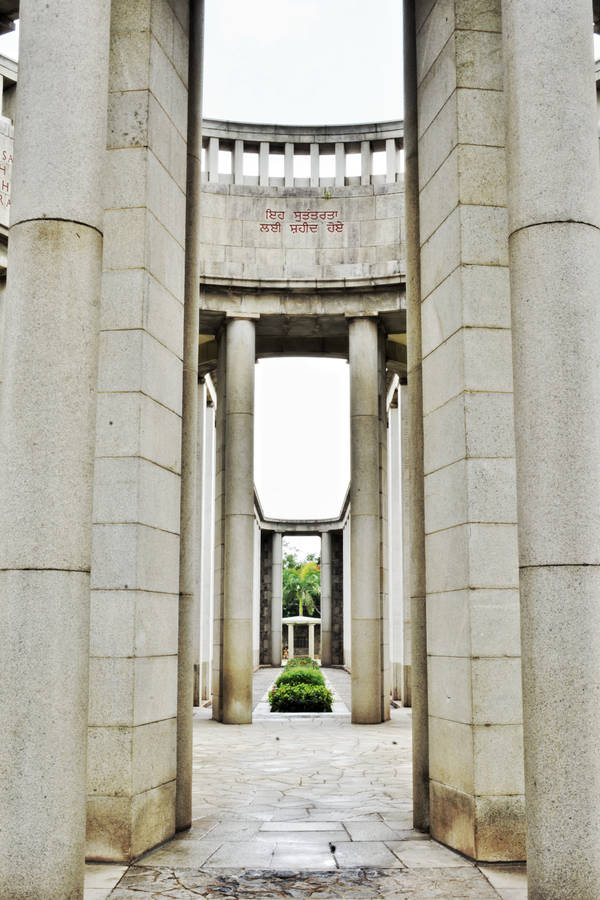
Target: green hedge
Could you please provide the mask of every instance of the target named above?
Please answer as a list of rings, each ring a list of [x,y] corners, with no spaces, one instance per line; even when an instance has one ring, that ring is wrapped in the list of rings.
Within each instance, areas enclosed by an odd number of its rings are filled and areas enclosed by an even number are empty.
[[[316,661],[309,657],[297,657],[299,658],[294,658],[287,661],[286,668],[291,668],[299,666],[312,668],[315,669],[319,669],[319,665]]]
[[[320,685],[324,686],[325,682],[322,674],[319,669],[296,666],[289,669],[286,668],[279,676],[276,681],[276,686],[287,684],[298,684],[302,683]]]
[[[271,712],[331,712],[333,699],[331,692],[324,686],[309,684],[284,685],[269,691],[269,698]]]

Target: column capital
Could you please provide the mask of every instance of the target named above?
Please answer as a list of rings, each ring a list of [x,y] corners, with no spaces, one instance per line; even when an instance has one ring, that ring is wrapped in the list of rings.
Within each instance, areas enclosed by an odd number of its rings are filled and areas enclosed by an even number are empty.
[[[226,320],[258,320],[260,317],[260,313],[242,312],[228,312],[224,315]]]

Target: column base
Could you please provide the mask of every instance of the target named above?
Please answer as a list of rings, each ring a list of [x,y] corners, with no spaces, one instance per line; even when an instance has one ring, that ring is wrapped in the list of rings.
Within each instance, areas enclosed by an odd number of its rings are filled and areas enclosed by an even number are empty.
[[[525,801],[523,796],[473,796],[436,782],[430,782],[430,830],[433,838],[479,862],[511,862],[522,861],[526,858],[525,837]]]

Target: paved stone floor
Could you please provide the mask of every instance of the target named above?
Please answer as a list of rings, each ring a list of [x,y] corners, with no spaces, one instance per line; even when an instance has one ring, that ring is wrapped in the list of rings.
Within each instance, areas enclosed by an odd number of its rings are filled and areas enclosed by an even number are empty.
[[[352,726],[348,715],[269,718],[261,702],[277,671],[262,669],[255,676],[255,720],[252,726],[224,726],[210,720],[210,710],[196,710],[193,813],[193,828],[141,858],[131,868],[88,865],[85,900],[141,900],[147,898],[285,898],[424,898],[490,900],[526,900],[526,878],[523,866],[500,865],[474,866],[469,860],[411,829],[410,710],[393,710],[391,722],[374,726]],[[342,669],[327,669],[324,674],[335,693],[339,709],[350,702],[350,678]]]

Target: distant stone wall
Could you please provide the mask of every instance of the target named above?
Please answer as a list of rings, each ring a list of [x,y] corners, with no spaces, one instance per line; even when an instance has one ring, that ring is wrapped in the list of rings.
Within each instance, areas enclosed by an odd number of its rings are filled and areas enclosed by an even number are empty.
[[[204,122],[203,184],[201,198],[202,280],[215,286],[225,282],[290,282],[290,288],[316,281],[320,285],[366,279],[369,286],[398,282],[405,269],[401,224],[404,214],[403,125],[400,121],[328,127],[259,125],[208,120]]]
[[[404,270],[401,223],[404,213],[404,184],[358,185],[341,188],[286,188],[204,183],[201,196],[202,272],[205,279],[219,283],[223,279],[329,282],[350,279],[396,280]]]
[[[261,549],[260,558],[261,562],[260,583],[260,639],[259,664],[271,665],[271,609],[272,587],[272,547],[273,541],[271,532],[261,532]]]
[[[332,637],[331,648],[333,665],[344,665],[344,650],[343,641],[344,637],[343,618],[343,537],[341,532],[331,533],[332,577]]]

